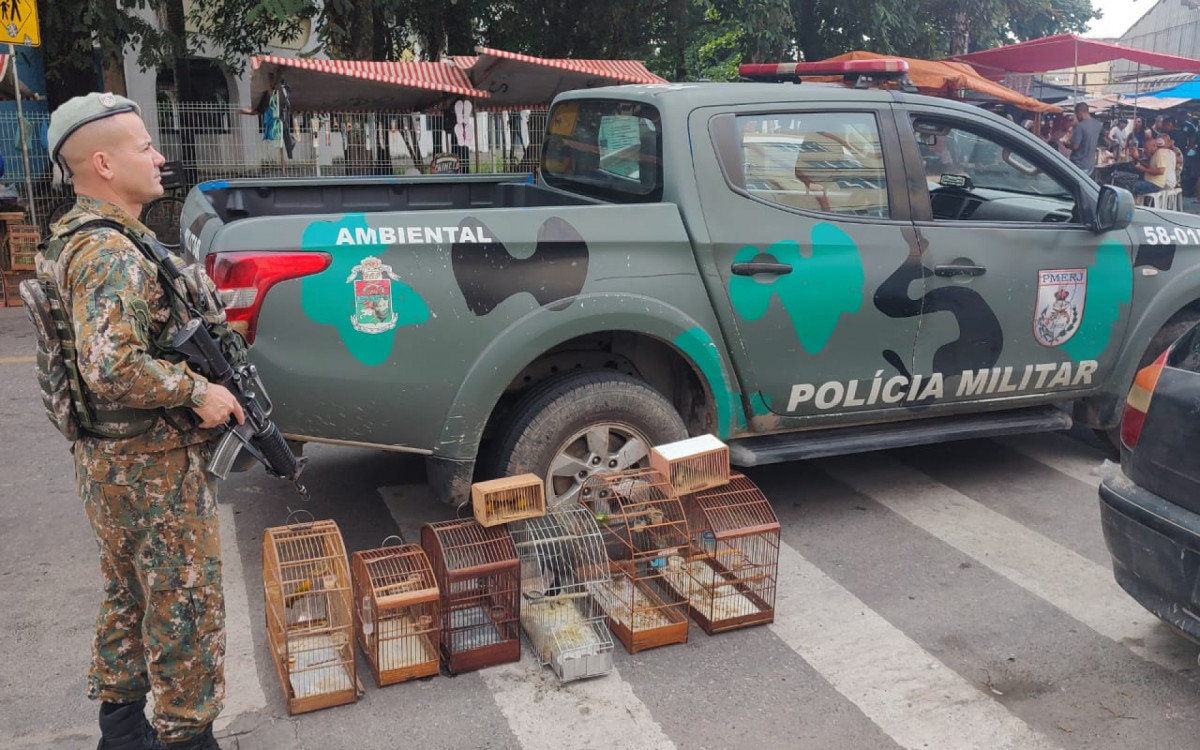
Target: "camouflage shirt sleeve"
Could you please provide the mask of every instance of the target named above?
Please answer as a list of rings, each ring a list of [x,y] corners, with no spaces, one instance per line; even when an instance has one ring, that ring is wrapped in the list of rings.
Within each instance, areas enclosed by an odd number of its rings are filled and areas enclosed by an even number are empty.
[[[186,366],[152,358],[148,349],[156,327],[152,303],[162,295],[154,267],[127,238],[113,230],[100,230],[87,235],[71,260],[67,281],[81,377],[86,387],[99,398],[127,407],[148,409],[186,406],[199,380]]]

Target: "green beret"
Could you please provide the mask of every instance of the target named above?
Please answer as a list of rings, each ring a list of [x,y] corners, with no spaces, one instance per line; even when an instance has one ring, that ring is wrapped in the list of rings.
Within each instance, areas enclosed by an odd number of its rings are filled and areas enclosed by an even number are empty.
[[[61,147],[75,131],[89,123],[115,115],[130,112],[141,115],[140,107],[132,100],[115,94],[94,92],[86,95],[72,98],[56,109],[51,115],[48,130],[48,145],[52,162],[57,162]]]

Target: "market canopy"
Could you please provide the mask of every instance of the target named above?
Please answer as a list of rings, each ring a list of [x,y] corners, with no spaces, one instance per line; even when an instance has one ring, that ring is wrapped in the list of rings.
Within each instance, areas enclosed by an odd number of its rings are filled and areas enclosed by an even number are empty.
[[[1114,44],[1086,39],[1073,34],[1059,34],[1028,41],[952,57],[947,59],[970,64],[988,77],[999,77],[1006,73],[1030,73],[1060,70],[1121,59],[1167,70],[1200,72],[1200,60],[1152,52]]]
[[[1062,111],[1060,107],[1042,102],[982,77],[969,64],[946,61],[932,61],[883,55],[866,51],[855,51],[827,59],[833,62],[873,59],[903,59],[909,64],[908,77],[922,93],[951,98],[962,98],[960,92],[970,91],[990,96],[1028,111],[1057,113]]]
[[[257,101],[263,93],[272,91],[282,79],[287,83],[292,111],[360,110],[365,111],[417,111],[429,108],[450,97],[486,98],[489,94],[473,87],[465,72],[456,65],[438,62],[388,62],[325,60],[262,55],[251,57],[251,101]]]
[[[625,84],[655,84],[668,82],[646,69],[642,62],[629,60],[551,59],[477,46],[477,56],[458,56],[449,59],[465,73],[474,87],[487,92],[489,100],[480,104],[490,109],[518,108],[548,105],[557,94],[571,90]]]
[[[1164,98],[1190,100],[1200,99],[1200,76],[1192,80],[1173,86],[1142,94],[1142,98],[1150,97],[1157,98]]]

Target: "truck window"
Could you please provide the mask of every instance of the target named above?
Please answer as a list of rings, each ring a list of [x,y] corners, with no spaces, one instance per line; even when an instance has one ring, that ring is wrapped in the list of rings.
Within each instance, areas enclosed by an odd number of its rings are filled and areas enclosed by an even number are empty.
[[[1074,196],[1067,185],[1043,169],[1044,163],[1037,155],[1003,139],[953,123],[925,117],[913,119],[913,128],[929,191],[934,220],[1045,221],[1073,221]],[[1022,204],[1013,200],[1022,197],[1026,199]]]
[[[546,184],[576,193],[620,203],[656,202],[662,199],[663,181],[661,123],[658,111],[649,105],[626,102],[598,100],[574,100],[561,103],[550,112],[543,150],[542,177]]]
[[[871,113],[798,113],[738,116],[736,122],[742,157],[743,178],[737,181],[751,196],[790,207],[817,212],[886,218],[890,216],[885,171],[877,121]]]

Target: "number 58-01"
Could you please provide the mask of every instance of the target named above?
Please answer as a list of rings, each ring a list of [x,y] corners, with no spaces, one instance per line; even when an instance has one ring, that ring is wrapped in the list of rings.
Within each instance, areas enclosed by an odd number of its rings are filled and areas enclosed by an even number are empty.
[[[1143,226],[1146,243],[1151,245],[1166,244],[1200,244],[1200,234],[1192,228],[1175,227],[1173,233],[1163,226]]]

